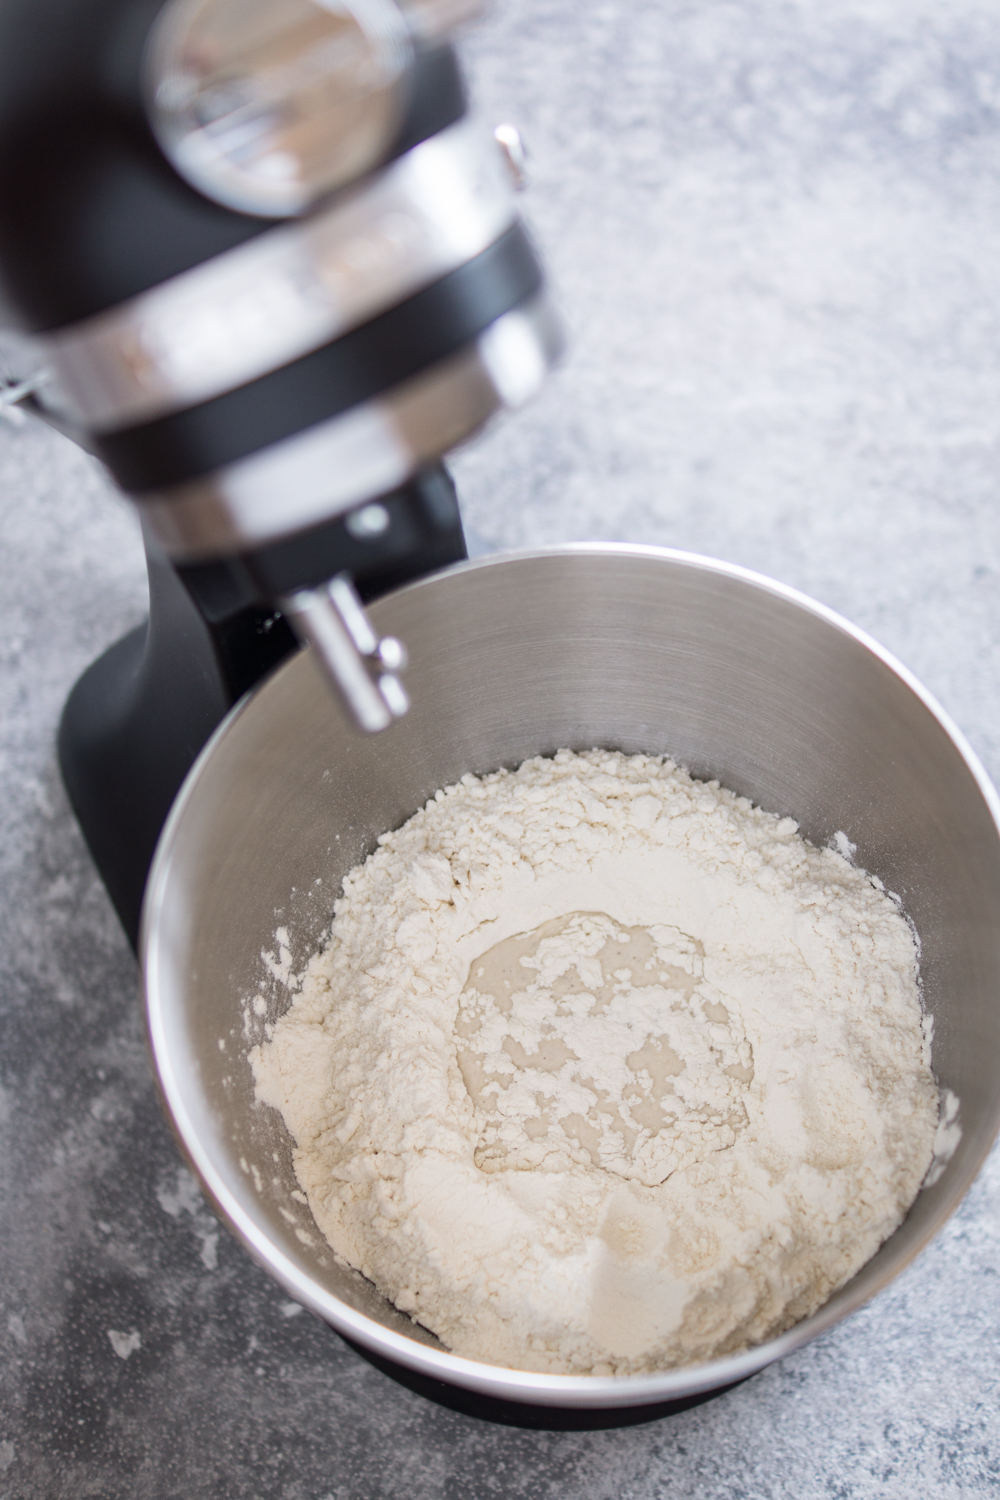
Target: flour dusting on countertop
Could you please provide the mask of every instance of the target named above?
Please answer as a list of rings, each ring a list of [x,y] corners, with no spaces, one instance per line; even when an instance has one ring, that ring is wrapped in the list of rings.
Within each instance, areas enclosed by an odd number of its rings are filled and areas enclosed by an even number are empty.
[[[328,946],[310,961],[289,1009],[251,1056],[259,1099],[280,1110],[295,1142],[295,1168],[316,1220],[335,1251],[459,1355],[549,1373],[642,1373],[731,1353],[769,1338],[815,1310],[872,1256],[905,1215],[931,1163],[940,1110],[920,1004],[915,939],[894,901],[843,853],[806,844],[794,824],[656,757],[564,752],[441,791],[346,878]]]

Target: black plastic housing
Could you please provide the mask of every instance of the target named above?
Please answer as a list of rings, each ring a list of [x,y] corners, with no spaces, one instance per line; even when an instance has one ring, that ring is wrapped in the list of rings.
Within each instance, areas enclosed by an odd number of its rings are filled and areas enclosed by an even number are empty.
[[[349,573],[363,602],[465,556],[462,526],[454,483],[443,464],[425,467],[406,485],[376,500],[387,521],[384,530],[375,535],[358,535],[354,511],[237,557],[178,566],[177,572],[207,621],[230,617],[237,609],[270,603],[300,588],[316,587],[342,571]]]
[[[409,485],[381,499],[394,520],[384,535],[369,542],[353,539],[341,520],[288,540],[272,555],[176,571],[151,538],[145,539],[151,596],[149,622],[116,643],[81,676],[66,703],[59,730],[59,756],[63,780],[92,855],[131,943],[137,945],[143,891],[157,839],[180,785],[210,735],[237,700],[296,648],[295,637],[266,594],[281,591],[282,568],[304,581],[318,582],[343,569],[354,571],[365,600],[468,555],[452,483],[442,466],[431,466]]]
[[[193,407],[94,440],[94,447],[123,489],[135,495],[183,484],[245,457],[375,397],[463,348],[498,318],[535,294],[541,286],[541,268],[522,228],[515,224],[494,244],[441,279],[332,342],[262,376]]]
[[[164,0],[0,0],[0,284],[25,327],[36,332],[63,327],[105,310],[227,250],[270,227],[275,220],[242,214],[203,197],[177,174],[160,151],[147,120],[142,97],[142,58],[149,32]],[[467,106],[455,54],[445,46],[422,54],[415,67],[407,115],[389,155],[390,159],[460,118]]]

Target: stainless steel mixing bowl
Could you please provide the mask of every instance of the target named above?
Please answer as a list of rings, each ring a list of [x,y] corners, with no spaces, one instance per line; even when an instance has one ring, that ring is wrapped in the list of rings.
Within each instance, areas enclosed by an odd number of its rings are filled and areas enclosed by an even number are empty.
[[[345,727],[308,655],[293,659],[229,717],[194,768],[163,834],[147,893],[142,944],[151,1048],[165,1106],[191,1164],[222,1218],[290,1294],[373,1354],[470,1390],[521,1402],[568,1407],[624,1407],[667,1401],[728,1384],[796,1348],[866,1301],[910,1261],[952,1213],[985,1157],[1000,1122],[1000,804],[976,758],[920,685],[879,647],[830,612],[784,587],[718,562],[653,549],[594,546],[502,557],[469,564],[404,589],[373,606],[378,628],[406,640],[412,654],[410,715],[383,735],[362,739]],[[935,1184],[922,1190],[902,1227],[820,1312],[768,1344],[710,1364],[632,1378],[540,1376],[455,1357],[333,1257],[296,1192],[288,1134],[272,1109],[255,1105],[247,1048],[262,1033],[253,998],[263,994],[272,1018],[288,1004],[288,992],[270,970],[281,962],[275,929],[287,928],[293,968],[322,942],[344,874],[442,785],[541,753],[596,746],[670,754],[701,778],[715,778],[774,812],[794,816],[806,836],[821,845],[842,829],[857,847],[857,860],[899,895],[920,936],[926,1002],[935,1019],[933,1059],[938,1080],[961,1098],[961,1142]]]

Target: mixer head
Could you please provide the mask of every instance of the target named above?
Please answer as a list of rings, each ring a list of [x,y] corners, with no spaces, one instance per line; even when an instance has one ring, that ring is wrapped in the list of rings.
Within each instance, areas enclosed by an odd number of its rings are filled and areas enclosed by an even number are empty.
[[[46,416],[102,458],[203,608],[219,595],[278,605],[302,640],[311,642],[358,724],[375,731],[406,710],[402,646],[375,638],[352,583],[375,570],[413,577],[451,559],[461,528],[453,489],[438,460],[502,408],[519,406],[535,392],[558,351],[559,337],[514,200],[517,143],[507,130],[495,140],[471,119],[448,34],[479,5],[473,0],[0,0],[0,303],[14,310],[25,339],[5,341],[14,369]]]

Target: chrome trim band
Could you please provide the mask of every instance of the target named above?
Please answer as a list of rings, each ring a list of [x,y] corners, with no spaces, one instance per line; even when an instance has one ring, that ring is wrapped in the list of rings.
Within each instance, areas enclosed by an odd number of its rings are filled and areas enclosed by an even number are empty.
[[[517,408],[535,394],[562,347],[561,330],[543,294],[495,321],[472,345],[371,401],[262,450],[205,478],[171,490],[134,497],[141,514],[168,553],[178,562],[236,554],[331,519],[405,483],[422,464],[440,456],[479,430],[500,408]]]
[[[45,400],[55,411],[97,433],[118,430],[204,401],[243,384],[324,345],[465,263],[493,243],[516,219],[514,196],[502,155],[487,131],[465,118],[418,145],[327,209],[305,220],[273,229],[96,317],[39,338],[41,356],[55,376]]]

